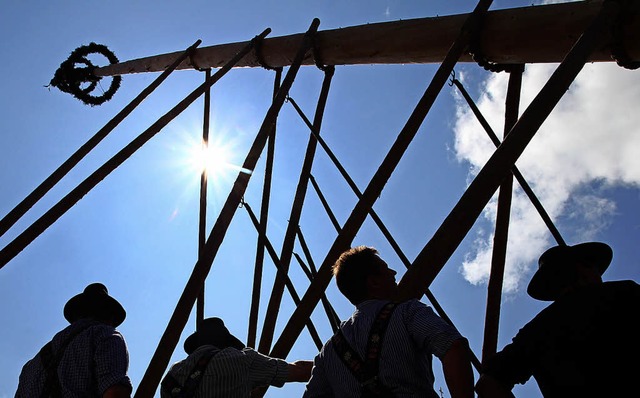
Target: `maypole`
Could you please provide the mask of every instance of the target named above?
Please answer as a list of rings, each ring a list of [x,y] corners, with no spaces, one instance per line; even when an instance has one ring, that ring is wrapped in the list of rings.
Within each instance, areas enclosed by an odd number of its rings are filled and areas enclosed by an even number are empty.
[[[488,11],[477,37],[475,56],[464,52],[458,62],[478,62],[480,58],[499,64],[559,63],[602,8],[602,0],[593,0]],[[432,63],[441,63],[469,14],[452,15],[369,24],[330,30],[318,31],[314,39],[313,50],[304,57],[302,65],[326,64],[332,65]],[[594,50],[586,62],[617,62],[625,64],[640,63],[640,14],[628,13],[618,22],[610,40]],[[291,64],[303,34],[266,38],[257,51],[241,60],[235,67],[285,67]],[[94,74],[99,77],[162,71],[177,57],[178,53],[168,53],[116,63],[95,69]],[[177,69],[220,68],[241,49],[244,43],[238,42],[198,48],[189,59],[180,64]]]

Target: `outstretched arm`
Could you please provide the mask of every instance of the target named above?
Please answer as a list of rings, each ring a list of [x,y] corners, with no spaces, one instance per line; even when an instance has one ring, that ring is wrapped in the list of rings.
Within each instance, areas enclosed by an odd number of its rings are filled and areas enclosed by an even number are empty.
[[[466,339],[457,339],[453,343],[442,359],[443,372],[445,377],[446,383],[452,398],[474,398],[474,377],[471,364],[469,348]]]

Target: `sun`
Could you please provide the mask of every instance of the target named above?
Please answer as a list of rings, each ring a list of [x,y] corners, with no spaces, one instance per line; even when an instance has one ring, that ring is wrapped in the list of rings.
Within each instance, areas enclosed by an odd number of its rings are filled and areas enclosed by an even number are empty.
[[[232,155],[228,149],[221,145],[218,145],[214,143],[203,143],[199,146],[194,146],[190,157],[193,168],[200,173],[205,172],[209,178],[214,178],[223,174],[231,168],[230,157]]]
[[[203,176],[207,185],[207,195],[211,195],[216,198],[224,194],[233,182],[242,174],[252,174],[252,170],[246,170],[239,159],[242,152],[242,144],[237,138],[238,134],[230,134],[227,129],[215,129],[209,136],[206,142],[195,127],[196,123],[192,123],[194,126],[180,126],[176,135],[180,140],[171,142],[171,149],[174,153],[173,161],[177,176],[187,182],[186,190],[190,193],[198,192],[198,187],[202,188]]]
[[[206,172],[207,179],[215,181],[222,178],[226,178],[231,174],[238,171],[247,173],[250,172],[237,165],[232,162],[235,154],[230,144],[226,144],[221,141],[210,141],[206,143],[204,141],[199,145],[195,145],[191,147],[189,159],[193,169],[200,173]]]

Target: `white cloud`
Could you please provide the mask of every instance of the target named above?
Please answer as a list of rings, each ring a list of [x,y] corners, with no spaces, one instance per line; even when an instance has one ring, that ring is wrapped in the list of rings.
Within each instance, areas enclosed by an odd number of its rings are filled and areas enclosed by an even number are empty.
[[[608,226],[610,217],[616,210],[615,200],[606,196],[608,188],[621,185],[640,187],[640,158],[637,154],[640,147],[640,114],[636,109],[640,101],[640,73],[626,70],[612,63],[586,65],[578,77],[537,133],[518,161],[517,166],[553,220],[562,219],[580,224],[579,236],[563,237],[570,244],[594,238],[600,230]],[[547,228],[529,200],[514,181],[515,192],[512,205],[507,260],[504,283],[504,293],[513,293],[528,282],[531,269],[540,253],[555,243]],[[472,178],[480,170],[495,148],[464,101],[458,97],[459,103],[455,128],[455,151],[458,159],[471,164]],[[482,84],[482,97],[475,102],[498,136],[502,137],[505,98],[508,74],[494,74]],[[490,264],[492,235],[482,232],[476,238],[473,251],[468,254],[461,270],[468,281],[475,284],[487,282]],[[527,65],[523,80],[520,110],[521,114],[548,79],[557,65]],[[495,222],[495,196],[482,216],[491,222]]]

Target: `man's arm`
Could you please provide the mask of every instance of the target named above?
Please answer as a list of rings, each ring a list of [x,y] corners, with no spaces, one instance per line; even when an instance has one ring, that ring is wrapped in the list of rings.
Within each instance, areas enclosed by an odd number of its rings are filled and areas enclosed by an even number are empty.
[[[453,343],[442,359],[443,372],[445,377],[446,383],[452,398],[474,398],[474,377],[471,364],[469,348],[466,339],[456,339]]]
[[[513,394],[510,389],[509,389],[493,377],[490,375],[482,374],[479,379],[475,387],[479,397],[482,398],[516,398]]]
[[[287,382],[307,382],[310,378],[313,365],[313,361],[305,360],[299,360],[288,364],[288,375]]]
[[[334,398],[334,395],[324,369],[324,353],[326,345],[314,359],[311,377],[306,385],[305,390],[303,394],[303,398]]]

